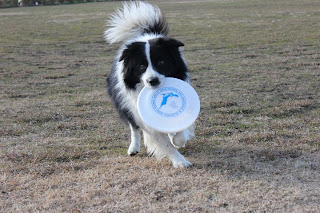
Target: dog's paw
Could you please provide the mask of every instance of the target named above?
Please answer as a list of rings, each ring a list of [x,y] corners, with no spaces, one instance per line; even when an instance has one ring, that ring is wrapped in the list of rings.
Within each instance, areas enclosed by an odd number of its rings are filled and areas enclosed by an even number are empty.
[[[127,150],[127,154],[130,156],[133,156],[139,153],[140,151],[141,150],[135,147],[129,147],[128,152]]]
[[[171,143],[176,149],[183,147],[185,147],[185,145],[189,139],[190,140],[193,136],[194,138],[194,135],[192,131],[188,129],[185,130],[177,133],[169,133],[168,136]]]
[[[180,147],[185,147],[185,145],[187,141],[184,136],[183,133],[184,132],[179,132],[181,133],[169,133],[168,136],[172,145],[177,149],[182,148]]]
[[[175,136],[178,134],[176,133],[169,133],[168,136],[171,143],[177,150],[178,148],[179,150],[180,146],[176,145],[174,141],[175,141]]]
[[[173,167],[176,168],[188,168],[192,166],[192,163],[188,162],[190,161],[185,160],[181,161],[171,162],[173,163]]]

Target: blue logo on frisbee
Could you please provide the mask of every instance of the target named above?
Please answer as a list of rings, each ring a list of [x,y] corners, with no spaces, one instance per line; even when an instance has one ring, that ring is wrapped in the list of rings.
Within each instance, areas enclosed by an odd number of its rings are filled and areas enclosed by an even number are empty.
[[[152,104],[152,107],[154,111],[162,116],[167,117],[175,117],[182,113],[185,109],[186,105],[186,99],[182,92],[179,90],[173,87],[165,87],[157,90],[153,95],[151,100]]]

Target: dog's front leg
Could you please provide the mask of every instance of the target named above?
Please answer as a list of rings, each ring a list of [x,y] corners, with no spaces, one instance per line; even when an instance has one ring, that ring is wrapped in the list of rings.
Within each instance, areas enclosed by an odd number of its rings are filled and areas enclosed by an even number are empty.
[[[131,142],[127,153],[128,153],[129,156],[133,156],[139,153],[140,152],[140,148],[141,132],[139,128],[136,128],[134,127],[130,124],[129,124],[131,132]]]
[[[186,168],[191,166],[192,164],[184,158],[184,156],[180,154],[176,148],[172,145],[166,135],[166,134],[154,132],[150,133],[152,134],[145,132],[147,131],[143,131],[144,137],[144,142],[146,147],[149,154],[154,156],[159,159],[161,159],[164,157],[168,157],[172,163],[175,168]]]

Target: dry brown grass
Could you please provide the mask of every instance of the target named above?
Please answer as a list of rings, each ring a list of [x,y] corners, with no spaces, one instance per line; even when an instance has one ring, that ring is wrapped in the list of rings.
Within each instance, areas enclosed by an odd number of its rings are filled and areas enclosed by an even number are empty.
[[[119,120],[106,94],[105,79],[117,48],[106,44],[102,38],[106,18],[119,3],[101,3],[30,8],[1,9],[0,14],[0,169],[0,212],[215,212],[318,212],[320,208],[320,154],[319,62],[320,56],[319,34],[320,24],[319,2],[314,0],[292,1],[280,1],[240,0],[236,1],[183,1],[156,1],[166,14],[171,25],[171,35],[185,42],[185,56],[189,64],[193,84],[201,99],[201,114],[197,121],[196,138],[180,151],[195,165],[189,169],[173,169],[167,160],[158,161],[147,156],[145,149],[137,157],[127,157],[126,152],[129,142],[130,132]]]

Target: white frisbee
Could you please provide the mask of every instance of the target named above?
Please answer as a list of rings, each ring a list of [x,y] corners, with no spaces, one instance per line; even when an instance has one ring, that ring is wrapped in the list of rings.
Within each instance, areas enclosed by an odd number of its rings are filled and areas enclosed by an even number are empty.
[[[179,79],[168,77],[165,82],[162,86],[154,89],[150,88],[144,87],[141,91],[138,98],[138,112],[142,120],[150,127],[160,132],[169,133],[174,133],[179,132],[191,126],[198,116],[200,111],[200,101],[198,95],[192,86],[186,82]]]

